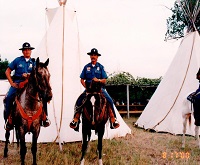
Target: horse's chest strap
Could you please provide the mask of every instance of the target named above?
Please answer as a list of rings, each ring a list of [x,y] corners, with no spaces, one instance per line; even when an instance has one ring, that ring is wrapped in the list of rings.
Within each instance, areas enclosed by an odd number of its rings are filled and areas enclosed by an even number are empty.
[[[28,116],[23,109],[23,108],[20,103],[16,98],[15,100],[17,107],[18,111],[19,109],[20,114],[22,117],[23,118],[28,121],[28,133],[30,131],[30,127],[33,121],[37,119],[38,117],[39,119],[39,117],[42,113],[42,106],[43,108],[42,104],[43,103],[41,103],[39,108],[36,113],[32,116]]]

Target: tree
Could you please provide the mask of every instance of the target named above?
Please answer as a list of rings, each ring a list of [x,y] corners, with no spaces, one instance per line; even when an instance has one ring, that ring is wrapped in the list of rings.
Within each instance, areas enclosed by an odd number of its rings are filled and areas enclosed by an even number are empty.
[[[115,72],[111,74],[110,74],[108,79],[107,82],[108,85],[121,85],[130,84],[134,84],[135,82],[135,80],[133,76],[128,72],[121,72],[117,73]]]
[[[162,79],[162,77],[154,79],[146,78],[137,77],[136,82],[134,85],[140,87],[149,87],[152,86],[150,87],[155,86],[157,87]]]
[[[8,66],[9,62],[6,60],[4,61],[0,61],[0,79],[7,79],[5,73],[6,70]]]
[[[162,78],[161,77],[157,79],[142,78],[138,77],[135,79],[130,73],[126,72],[121,72],[117,73],[113,72],[115,73],[110,74],[108,79],[107,80],[106,88],[108,91],[108,92],[114,100],[114,101],[125,102],[126,102],[127,98],[126,93],[126,85],[129,85],[129,89],[130,103],[139,102],[143,103],[141,104],[146,104],[147,99],[150,99],[160,82]]]
[[[172,12],[172,16],[167,19],[167,31],[165,35],[165,40],[176,39],[178,39],[184,37],[184,35],[185,31],[190,32],[195,30],[195,27],[200,33],[200,19],[199,8],[200,2],[196,0],[180,0],[180,3],[176,1],[175,0],[174,7],[170,9]]]

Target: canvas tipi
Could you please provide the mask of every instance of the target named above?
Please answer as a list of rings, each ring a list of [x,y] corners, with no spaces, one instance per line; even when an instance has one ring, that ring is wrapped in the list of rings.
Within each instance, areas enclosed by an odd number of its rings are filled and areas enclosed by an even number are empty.
[[[75,102],[78,97],[83,91],[79,78],[82,68],[86,64],[83,64],[83,59],[89,57],[84,54],[79,55],[81,50],[80,48],[78,24],[76,11],[68,4],[64,5],[62,4],[61,6],[55,9],[47,9],[47,14],[49,18],[49,27],[47,32],[38,48],[34,51],[33,57],[40,57],[40,61],[45,61],[48,57],[50,61],[48,65],[51,76],[51,83],[53,94],[53,98],[51,102],[48,106],[48,110],[49,116],[51,123],[50,127],[44,128],[42,127],[38,141],[39,142],[52,142],[54,141],[65,142],[82,141],[81,124],[79,132],[75,132],[74,130],[69,127],[69,122],[70,123],[73,117],[74,107]],[[106,125],[104,137],[106,139],[111,139],[115,137],[120,137],[125,135],[131,133],[130,129],[123,120],[116,109],[117,118],[120,123],[120,128],[113,130],[110,129],[109,122]],[[0,140],[4,140],[3,127],[3,123],[2,125],[0,137]],[[26,141],[31,141],[31,136],[27,134],[26,137]],[[97,137],[93,132],[92,136],[92,140],[97,139]],[[0,84],[0,88],[2,87]]]
[[[153,95],[145,109],[137,121],[136,125],[145,129],[152,129],[158,132],[168,132],[174,134],[182,134],[183,126],[182,111],[185,105],[184,102],[189,94],[194,91],[198,88],[198,81],[196,78],[196,73],[198,72],[200,65],[200,39],[199,34],[196,30],[194,22],[199,12],[199,1],[197,1],[196,9],[193,13],[184,8],[188,5],[186,1],[184,4],[179,1],[181,6],[183,7],[184,14],[191,16],[188,21],[190,21],[192,26],[191,26],[194,31],[188,30],[190,33],[186,34],[179,46],[177,53],[157,89]],[[194,120],[192,117],[192,127],[187,126],[187,130],[186,134],[194,135]]]

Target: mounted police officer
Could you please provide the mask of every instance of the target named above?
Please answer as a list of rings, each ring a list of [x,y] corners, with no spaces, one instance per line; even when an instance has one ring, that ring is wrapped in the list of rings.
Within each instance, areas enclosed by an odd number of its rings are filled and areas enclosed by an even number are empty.
[[[101,56],[101,54],[99,54],[97,49],[95,48],[91,49],[91,52],[86,53],[89,55],[90,55],[91,62],[84,66],[84,67],[80,76],[81,80],[80,80],[83,87],[87,89],[92,81],[99,82],[103,83],[104,85],[106,83],[107,75],[104,69],[104,66],[97,62],[99,56]],[[76,102],[75,107],[74,118],[72,122],[70,123],[70,127],[76,130],[78,126],[80,118],[81,110],[82,109],[77,107],[80,107],[83,103],[83,101],[86,97],[86,89],[79,97]],[[111,122],[110,128],[113,129],[117,128],[120,126],[117,120],[116,121],[116,116],[113,104],[113,100],[112,99],[106,91],[105,88],[102,88],[102,92],[105,97],[110,104],[112,108],[112,116],[110,113],[110,124]]]
[[[32,70],[35,65],[35,59],[31,58],[31,54],[33,49],[35,49],[34,47],[30,47],[32,46],[27,42],[25,42],[19,50],[21,50],[23,54],[23,56],[18,57],[13,60],[8,66],[8,67],[5,72],[7,78],[11,86],[6,96],[4,101],[5,105],[5,109],[4,118],[6,122],[5,130],[9,130],[13,129],[13,125],[11,116],[10,116],[13,103],[14,100],[16,95],[17,89],[19,88],[19,84],[27,79],[28,79],[29,76]],[[49,126],[49,122],[48,119],[45,121],[43,121],[43,126],[45,126],[45,127]],[[44,110],[45,110],[47,114],[47,103],[43,103]],[[11,78],[11,72],[14,71],[14,74]]]
[[[193,102],[194,111],[195,125],[200,126],[200,84],[199,82],[199,87],[198,88],[193,95],[194,95],[194,104]],[[196,75],[196,79],[199,80],[200,83],[200,69],[199,69]]]

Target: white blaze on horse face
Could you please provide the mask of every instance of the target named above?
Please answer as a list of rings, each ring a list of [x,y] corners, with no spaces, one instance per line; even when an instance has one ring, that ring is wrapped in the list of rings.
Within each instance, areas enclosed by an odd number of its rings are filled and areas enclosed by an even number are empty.
[[[92,104],[93,106],[95,102],[95,97],[93,95],[90,100]]]
[[[92,118],[92,125],[96,124],[95,123],[94,119],[94,115],[95,107],[94,108],[95,101],[95,97],[93,95],[90,100],[92,104],[93,117]]]

